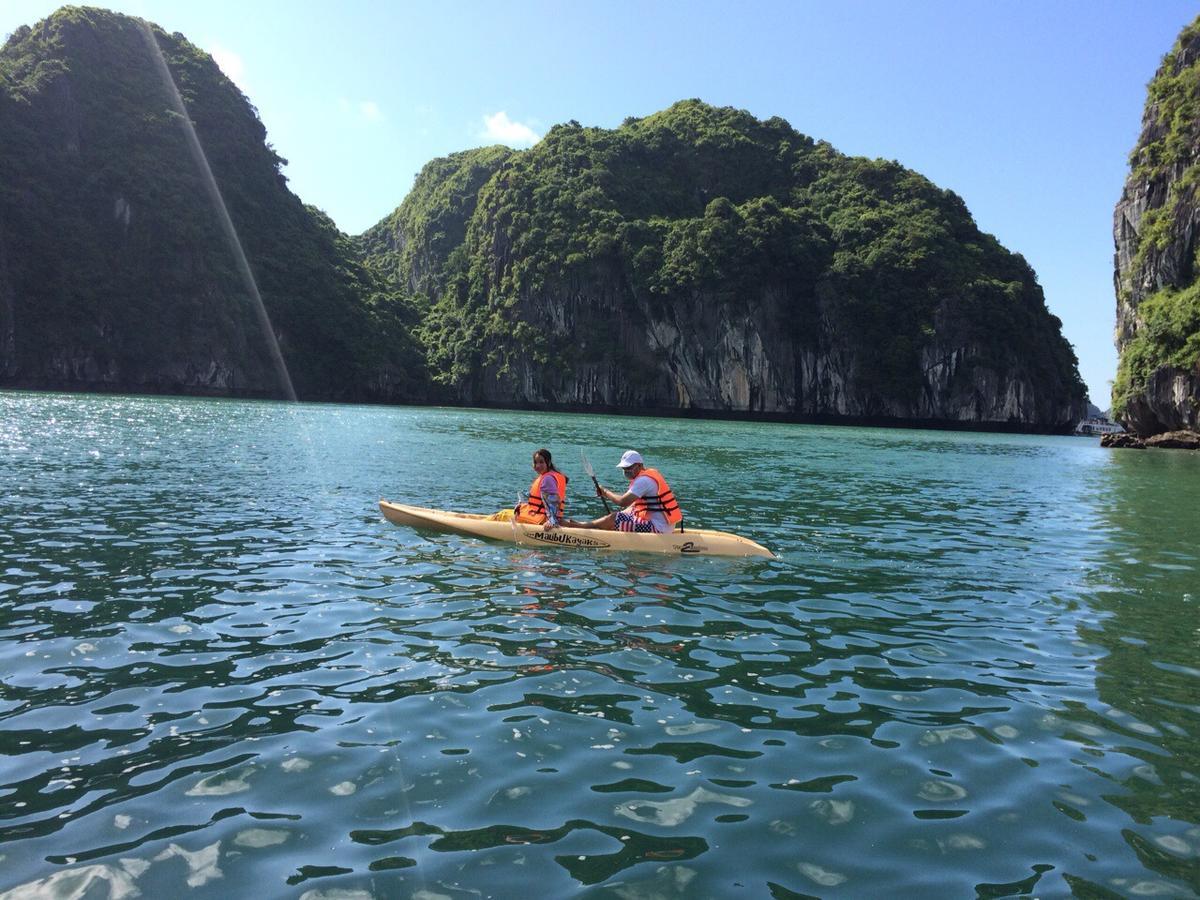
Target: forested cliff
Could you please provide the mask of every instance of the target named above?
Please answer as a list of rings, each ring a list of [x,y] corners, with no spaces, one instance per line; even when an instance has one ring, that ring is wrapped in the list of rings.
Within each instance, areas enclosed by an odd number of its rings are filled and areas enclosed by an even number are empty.
[[[1026,262],[978,230],[961,199],[895,163],[847,157],[774,118],[762,122],[744,112],[692,100],[612,130],[562,124],[522,154],[482,149],[431,163],[398,211],[363,237],[373,267],[428,306],[421,329],[432,375],[462,402],[751,412],[816,417],[1011,424],[1035,428],[1065,428],[1084,413],[1075,357]]]
[[[18,29],[0,51],[0,384],[13,386],[278,396],[288,393],[246,279],[202,165],[193,155],[174,92],[178,90],[248,261],[295,389],[304,398],[415,399],[424,391],[423,363],[408,335],[411,322],[402,299],[373,278],[332,221],[291,194],[254,108],[207,55],[182,38],[137,19],[88,8],[65,8],[34,27]]]
[[[485,147],[430,162],[396,212],[354,240],[290,193],[254,108],[203,51],[142,21],[92,9],[66,8],[35,27],[18,30],[0,52],[0,385],[284,396],[268,335],[202,167],[188,148],[191,120],[300,397],[651,411],[1066,429],[1083,413],[1084,394],[1072,352],[1027,263],[978,229],[960,198],[895,163],[847,157],[778,120],[689,100],[612,130],[561,124],[527,152]]]
[[[1131,170],[1114,214],[1115,284],[1117,299],[1117,342],[1120,358],[1113,394],[1113,414],[1135,433],[1144,436],[1183,429],[1200,432],[1200,201],[1196,194],[1200,181],[1200,17],[1183,31],[1148,87],[1140,137],[1130,157]]]

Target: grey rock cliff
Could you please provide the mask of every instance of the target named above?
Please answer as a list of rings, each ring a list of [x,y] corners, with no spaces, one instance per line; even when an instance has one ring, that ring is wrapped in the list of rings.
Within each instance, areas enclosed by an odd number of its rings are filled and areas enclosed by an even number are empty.
[[[1200,160],[1200,122],[1196,121],[1194,103],[1200,81],[1200,30],[1195,23],[1185,30],[1151,83],[1138,143],[1131,156],[1132,167],[1114,212],[1114,284],[1116,296],[1116,343],[1124,368],[1134,368],[1134,342],[1147,326],[1142,303],[1162,291],[1184,291],[1197,282],[1197,239],[1200,235],[1200,204],[1195,193]],[[1158,364],[1151,371],[1138,373],[1137,389],[1117,405],[1124,405],[1119,417],[1126,428],[1142,436],[1183,429],[1200,430],[1200,365]]]
[[[1084,413],[1083,400],[1072,398],[1065,385],[1041,383],[1031,376],[1020,348],[1000,357],[955,334],[949,322],[923,350],[921,387],[908,403],[862,389],[862,375],[873,363],[825,314],[819,315],[815,330],[797,335],[780,326],[786,319],[783,292],[769,287],[735,310],[711,297],[686,307],[646,303],[624,289],[617,278],[601,278],[520,299],[520,319],[543,324],[552,345],[573,361],[571,365],[545,364],[523,357],[487,366],[458,399],[469,402],[603,408],[618,410],[673,410],[727,414],[767,414],[785,418],[905,422],[1054,431],[1069,429]]]

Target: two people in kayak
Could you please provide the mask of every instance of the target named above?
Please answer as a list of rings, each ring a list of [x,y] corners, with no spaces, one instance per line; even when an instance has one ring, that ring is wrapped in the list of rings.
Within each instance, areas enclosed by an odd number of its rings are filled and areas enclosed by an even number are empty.
[[[628,489],[621,495],[596,483],[596,496],[616,505],[617,509],[600,518],[584,522],[564,518],[568,478],[553,466],[551,452],[543,448],[533,454],[532,463],[535,473],[527,501],[518,503],[511,512],[505,510],[492,516],[498,519],[514,518],[519,522],[527,524],[542,524],[544,531],[562,526],[641,533],[668,533],[683,519],[678,503],[666,480],[657,470],[646,467],[641,453],[633,450],[626,450],[617,465],[630,483]]]

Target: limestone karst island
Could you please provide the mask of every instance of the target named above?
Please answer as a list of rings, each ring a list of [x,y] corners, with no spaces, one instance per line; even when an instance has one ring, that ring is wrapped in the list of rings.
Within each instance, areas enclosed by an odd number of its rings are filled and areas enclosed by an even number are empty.
[[[489,146],[429,161],[396,211],[363,234],[351,237],[290,191],[255,108],[209,57],[180,34],[100,9],[69,7],[11,36],[0,54],[0,383],[6,387],[543,408],[1067,431],[1087,413],[1076,358],[1025,259],[978,229],[962,198],[895,162],[848,156],[782,121],[688,99],[613,129],[561,123],[528,151]],[[1150,88],[1144,128],[1116,216],[1119,373],[1114,412],[1138,436],[1196,427],[1200,342],[1195,281],[1196,32],[1187,31]]]
[[[150,25],[220,189],[300,398],[740,414],[997,425],[1032,430],[1068,430],[1085,410],[1074,356],[1026,261],[977,229],[962,199],[895,163],[848,157],[785,123],[690,99],[612,130],[563,123],[529,151],[483,148],[429,162],[396,212],[361,236],[349,237],[289,191],[255,110],[205,52]],[[2,384],[21,387],[284,396],[261,324],[163,78],[145,24],[96,9],[69,8],[13,35],[4,49],[0,144],[4,186],[0,265]]]
[[[1196,432],[1200,432],[1200,239],[1200,205],[1196,193],[1200,178],[1200,18],[1185,29],[1150,83],[1139,141],[1130,156],[1130,172],[1114,215],[1115,269],[1114,281],[1117,294],[1117,341],[1121,359],[1113,392],[1114,412],[1136,436],[1180,446],[1198,447]]]

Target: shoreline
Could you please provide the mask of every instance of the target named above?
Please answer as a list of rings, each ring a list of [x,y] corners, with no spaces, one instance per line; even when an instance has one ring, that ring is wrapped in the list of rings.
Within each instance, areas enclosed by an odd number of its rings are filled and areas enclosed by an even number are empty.
[[[888,428],[907,430],[923,430],[1071,436],[1076,423],[1061,425],[1040,425],[1009,421],[968,421],[948,419],[903,418],[886,416],[850,416],[745,410],[664,407],[644,407],[634,408],[597,405],[516,402],[504,403],[481,401],[454,403],[443,398],[394,401],[354,397],[299,398],[294,402],[310,404],[332,403],[345,405],[440,407],[449,409],[555,413],[742,422]],[[123,385],[87,386],[61,384],[50,386],[0,382],[0,390],[33,393],[69,393],[85,395],[112,395],[291,402],[285,397],[264,391],[230,391],[180,390]]]
[[[1184,429],[1160,433],[1145,438],[1129,433],[1101,435],[1100,446],[1109,449],[1171,449],[1200,450],[1200,433]]]

